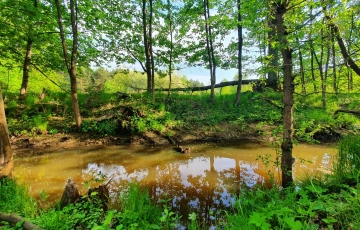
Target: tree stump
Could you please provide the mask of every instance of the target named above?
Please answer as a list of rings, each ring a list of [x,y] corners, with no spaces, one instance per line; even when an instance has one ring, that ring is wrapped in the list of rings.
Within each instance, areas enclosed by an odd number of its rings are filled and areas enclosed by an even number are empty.
[[[60,204],[60,208],[62,209],[66,206],[70,204],[74,204],[79,201],[80,197],[80,194],[78,190],[78,186],[77,186],[76,182],[69,178],[67,182],[61,199]]]

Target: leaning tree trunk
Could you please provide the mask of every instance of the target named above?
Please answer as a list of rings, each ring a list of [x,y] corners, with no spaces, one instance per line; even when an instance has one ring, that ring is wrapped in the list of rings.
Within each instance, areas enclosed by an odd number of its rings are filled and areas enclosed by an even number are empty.
[[[13,162],[13,156],[10,143],[9,135],[6,118],[4,106],[4,103],[2,95],[2,91],[0,88],[0,178],[7,177],[12,177],[13,167],[14,167]]]
[[[29,76],[30,65],[32,49],[32,43],[33,43],[31,39],[28,39],[27,44],[26,53],[23,65],[23,73],[22,84],[21,86],[19,99],[21,100],[25,100],[27,93],[28,84]]]
[[[287,7],[289,4],[290,0],[286,0],[279,3],[273,3],[273,8],[275,12],[276,22],[276,26],[279,42],[281,47],[281,51],[283,60],[283,73],[284,77],[283,88],[283,101],[284,105],[283,112],[283,139],[281,147],[282,149],[281,165],[282,173],[282,185],[284,188],[289,187],[293,183],[292,172],[292,168],[293,160],[292,156],[293,142],[294,127],[293,126],[294,118],[293,113],[294,95],[294,77],[292,71],[292,50],[289,46],[289,43],[287,39],[288,32],[284,22],[284,16],[287,11]]]
[[[78,101],[77,92],[76,69],[77,54],[78,46],[78,39],[77,16],[77,0],[70,0],[71,22],[72,33],[73,41],[73,45],[71,53],[71,60],[69,60],[67,47],[66,45],[65,34],[63,26],[61,10],[59,0],[55,0],[57,11],[60,34],[62,44],[63,54],[65,62],[70,78],[71,90],[72,104],[74,115],[75,122],[77,127],[80,128],[82,121]]]
[[[238,62],[238,83],[237,88],[236,99],[234,104],[237,106],[239,104],[240,100],[242,84],[242,49],[243,45],[242,28],[241,21],[242,23],[241,8],[241,1],[239,0],[237,0],[237,4],[238,20]]]
[[[323,7],[323,11],[327,20],[328,24],[331,28],[333,32],[339,46],[340,50],[341,53],[344,59],[346,64],[359,76],[360,76],[360,68],[352,58],[350,55],[340,34],[340,31],[337,25],[334,23],[332,18],[326,13],[326,9],[324,8]]]

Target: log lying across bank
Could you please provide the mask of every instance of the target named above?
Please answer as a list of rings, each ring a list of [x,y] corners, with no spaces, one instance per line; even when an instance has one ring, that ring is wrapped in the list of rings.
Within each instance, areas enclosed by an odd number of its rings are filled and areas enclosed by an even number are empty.
[[[16,225],[17,223],[22,222],[22,223],[21,227],[26,230],[32,230],[34,229],[41,230],[43,229],[34,224],[24,219],[24,218],[17,215],[13,213],[14,214],[8,214],[0,212],[0,221],[5,221],[12,224]]]
[[[199,91],[203,91],[211,89],[211,85],[207,85],[209,86],[194,87],[182,88],[175,88],[167,89],[169,88],[163,89],[154,89],[157,91],[192,91],[190,92]],[[217,84],[216,83],[214,88],[221,88],[227,86],[234,86],[238,84],[238,81],[229,81],[227,82],[222,82]],[[259,82],[259,79],[248,79],[246,80],[242,80],[242,85]]]

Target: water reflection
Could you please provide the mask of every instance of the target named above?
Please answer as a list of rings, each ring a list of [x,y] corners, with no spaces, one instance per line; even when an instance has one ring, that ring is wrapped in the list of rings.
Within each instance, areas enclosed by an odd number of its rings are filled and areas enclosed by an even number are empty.
[[[263,145],[246,143],[226,145],[205,144],[191,145],[192,153],[183,155],[174,152],[172,148],[152,148],[123,146],[97,149],[91,148],[68,150],[54,154],[16,160],[15,174],[18,179],[22,180],[30,186],[32,194],[36,196],[43,190],[54,200],[59,200],[66,180],[69,176],[79,183],[91,180],[92,175],[103,174],[114,178],[111,183],[111,193],[116,194],[128,181],[136,181],[139,185],[147,188],[152,198],[157,201],[167,197],[172,199],[171,203],[173,210],[180,214],[186,219],[189,213],[195,210],[197,214],[202,213],[204,221],[214,219],[210,214],[230,206],[243,187],[252,187],[257,184],[269,185],[269,171],[277,173],[274,167],[266,167],[261,160],[256,160],[258,155],[271,154],[270,161],[275,160],[275,150]],[[294,175],[295,179],[315,169],[328,167],[331,161],[331,157],[337,152],[334,148],[311,145],[294,146],[294,155],[297,159],[294,165]]]

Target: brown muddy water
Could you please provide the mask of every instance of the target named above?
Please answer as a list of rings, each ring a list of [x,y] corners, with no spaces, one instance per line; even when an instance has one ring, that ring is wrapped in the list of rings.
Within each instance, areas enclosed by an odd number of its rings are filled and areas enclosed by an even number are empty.
[[[46,155],[19,159],[15,159],[15,178],[29,186],[30,191],[33,196],[40,198],[40,194],[50,195],[46,202],[50,202],[60,200],[66,180],[70,177],[79,184],[83,195],[87,189],[84,185],[101,175],[105,175],[109,178],[114,177],[109,185],[111,194],[116,194],[130,181],[134,181],[141,186],[148,189],[152,198],[156,201],[162,199],[171,198],[168,204],[180,215],[187,219],[188,214],[194,211],[203,216],[204,220],[211,220],[218,210],[227,209],[234,201],[234,197],[245,187],[252,187],[257,184],[270,185],[267,181],[269,178],[268,171],[278,174],[272,162],[276,159],[276,150],[266,145],[255,143],[232,143],[228,144],[202,143],[186,145],[191,148],[191,154],[180,154],[175,152],[172,147],[147,147],[141,146],[93,147],[70,149]],[[296,181],[314,172],[325,171],[331,167],[331,160],[337,151],[335,147],[302,144],[294,147],[293,154],[296,159],[294,166],[294,177]],[[262,160],[257,156],[263,156]]]

